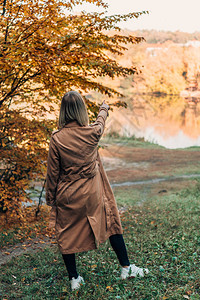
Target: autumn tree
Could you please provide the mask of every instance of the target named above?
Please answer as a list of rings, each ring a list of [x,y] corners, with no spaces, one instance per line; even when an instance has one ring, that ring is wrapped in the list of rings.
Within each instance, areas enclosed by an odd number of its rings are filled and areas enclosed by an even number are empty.
[[[1,17],[0,22],[0,103],[1,112],[0,119],[0,166],[1,170],[0,197],[0,210],[6,213],[8,219],[23,219],[22,203],[27,201],[29,197],[26,191],[30,180],[45,176],[48,144],[52,129],[56,127],[55,119],[48,118],[47,113],[54,114],[55,106],[59,103],[62,96],[68,90],[75,89],[81,92],[87,92],[91,90],[95,90],[108,96],[119,95],[117,91],[98,82],[98,78],[104,76],[110,77],[131,75],[136,72],[135,66],[125,67],[109,56],[110,52],[121,56],[126,49],[127,45],[141,42],[142,38],[129,35],[123,35],[117,25],[119,21],[138,17],[145,12],[132,13],[121,15],[106,16],[105,11],[101,13],[92,13],[82,12],[77,15],[72,13],[72,8],[78,4],[89,2],[106,9],[108,5],[101,0],[2,0],[0,6]],[[91,118],[95,116],[97,109],[94,103],[87,100],[88,107]],[[112,35],[107,34],[110,29],[116,32]]]
[[[189,89],[200,90],[200,52],[199,47],[193,47],[192,45],[184,48],[184,66],[185,68],[184,73],[186,78],[187,84],[187,88]]]
[[[121,86],[123,90],[126,86],[126,93],[127,97],[132,97],[133,93],[147,93],[161,95],[165,95],[170,94],[179,95],[181,91],[185,89],[187,85],[186,79],[188,70],[188,66],[187,52],[183,46],[168,41],[163,44],[151,45],[146,43],[139,45],[136,49],[136,46],[131,46],[127,52],[133,63],[141,72],[137,76],[131,75],[121,80]],[[196,61],[196,58],[193,60]]]
[[[168,94],[179,94],[186,87],[185,83],[185,79],[183,75],[184,71],[183,53],[183,47],[178,46],[170,42],[166,42],[158,47],[154,47],[156,48],[147,52],[147,57],[148,63],[146,60],[145,66],[143,70],[145,78],[145,82],[148,91],[153,93]]]

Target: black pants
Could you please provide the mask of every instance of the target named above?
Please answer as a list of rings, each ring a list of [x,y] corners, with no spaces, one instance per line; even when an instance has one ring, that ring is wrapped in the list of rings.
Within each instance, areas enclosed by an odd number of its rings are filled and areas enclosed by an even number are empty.
[[[109,237],[109,238],[111,245],[117,256],[120,264],[122,266],[129,266],[130,264],[128,257],[126,248],[122,234],[117,234]],[[76,265],[75,254],[62,254],[64,260],[69,276],[69,280],[73,279],[72,278],[72,277],[77,278],[78,276],[77,270],[76,269]]]

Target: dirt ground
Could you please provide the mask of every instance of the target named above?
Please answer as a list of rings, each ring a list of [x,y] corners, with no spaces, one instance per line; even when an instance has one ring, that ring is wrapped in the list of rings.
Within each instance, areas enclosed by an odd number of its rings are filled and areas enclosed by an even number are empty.
[[[163,149],[141,148],[128,147],[123,145],[110,144],[104,146],[104,148],[100,149],[100,154],[104,165],[111,183],[119,182],[132,181],[137,181],[151,179],[161,177],[165,177],[182,175],[189,174],[200,174],[200,150],[177,150]]]
[[[47,245],[51,247],[55,247],[55,243],[57,245],[55,238],[41,237],[43,238],[37,237],[38,238],[30,239],[26,239],[28,240],[22,243],[17,243],[16,245],[8,247],[4,247],[0,252],[0,265],[7,263],[10,260],[14,257],[30,252],[30,251],[33,252],[40,250],[41,250],[47,246]]]

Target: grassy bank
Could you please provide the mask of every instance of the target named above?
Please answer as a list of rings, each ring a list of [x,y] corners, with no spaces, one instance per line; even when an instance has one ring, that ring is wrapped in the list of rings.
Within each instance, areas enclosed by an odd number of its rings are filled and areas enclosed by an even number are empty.
[[[107,169],[107,173],[111,183],[119,182],[148,180],[158,178],[165,178],[169,180],[173,180],[175,176],[191,176],[195,177],[195,174],[200,174],[199,148],[198,147],[183,149],[167,149],[163,147],[140,140],[132,138],[109,138],[101,140],[103,148],[100,149],[100,153]]]
[[[100,146],[101,144],[102,146],[107,143],[112,144],[120,144],[131,147],[149,148],[158,149],[167,149],[163,146],[161,146],[155,143],[149,142],[144,140],[146,139],[142,138],[137,138],[134,136],[130,137],[120,136],[116,134],[114,135],[107,135],[102,138],[100,142]],[[192,147],[184,148],[177,148],[177,150],[183,149],[181,150],[185,151],[196,151],[200,150],[200,146],[190,146]]]
[[[164,147],[157,144],[152,143],[144,140],[144,138],[136,138],[135,136],[129,137],[121,137],[117,135],[111,135],[113,136],[107,135],[100,140],[100,145],[102,146],[105,144],[119,144],[124,145],[130,147],[135,147],[148,148],[161,149],[165,149]]]
[[[86,284],[77,292],[71,292],[64,265],[61,256],[56,247],[52,249],[48,247],[37,252],[37,254],[29,253],[19,256],[0,268],[0,298],[5,299],[103,299],[200,299],[200,263],[199,258],[200,252],[199,213],[199,201],[200,191],[199,182],[193,187],[177,192],[178,191],[156,194],[149,194],[142,203],[131,202],[131,187],[125,194],[118,188],[115,192],[119,205],[130,204],[121,217],[124,230],[124,236],[131,261],[140,266],[148,267],[151,273],[144,278],[138,278],[122,281],[119,278],[120,271],[115,254],[111,249],[108,241],[98,250],[80,254],[78,260],[78,268],[81,275],[85,278]],[[139,191],[137,197],[141,197]]]

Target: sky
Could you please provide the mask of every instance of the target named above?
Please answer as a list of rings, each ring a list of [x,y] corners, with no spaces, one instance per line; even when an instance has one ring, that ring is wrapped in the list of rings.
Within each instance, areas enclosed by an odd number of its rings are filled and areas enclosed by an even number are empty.
[[[132,30],[143,29],[152,29],[168,31],[175,31],[177,30],[187,32],[191,32],[200,31],[200,0],[136,0],[106,0],[109,6],[107,10],[109,15],[116,14],[123,14],[140,11],[147,10],[149,11],[149,15],[145,15],[141,16],[137,19],[133,19],[126,22],[122,22],[119,24],[121,28],[124,28]],[[102,11],[102,9],[100,10],[93,4],[84,4],[81,6],[76,6],[75,11],[79,11],[84,10],[90,12],[95,11]]]

